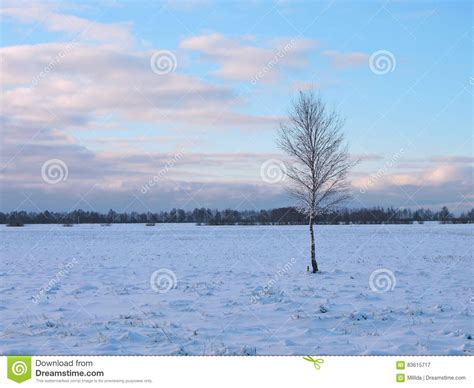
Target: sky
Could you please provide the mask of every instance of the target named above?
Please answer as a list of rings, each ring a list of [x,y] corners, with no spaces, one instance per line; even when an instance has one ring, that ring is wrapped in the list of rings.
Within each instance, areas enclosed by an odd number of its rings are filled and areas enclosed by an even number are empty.
[[[282,170],[290,161],[276,146],[277,131],[298,91],[314,90],[346,119],[343,130],[353,159],[360,161],[349,175],[352,197],[348,207],[440,208],[446,205],[454,214],[473,208],[473,141],[472,118],[474,77],[473,68],[472,4],[468,2],[392,1],[349,2],[231,1],[123,1],[43,2],[2,1],[0,41],[1,99],[1,211],[66,211],[77,209],[100,211],[153,211],[198,207],[246,209],[264,209],[293,205]]]

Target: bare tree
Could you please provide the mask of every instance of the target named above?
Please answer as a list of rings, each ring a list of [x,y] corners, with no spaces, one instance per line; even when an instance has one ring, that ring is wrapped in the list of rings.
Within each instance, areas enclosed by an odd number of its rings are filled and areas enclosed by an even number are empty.
[[[307,92],[300,92],[298,99],[293,102],[289,113],[288,120],[280,124],[278,143],[279,147],[289,155],[293,164],[287,168],[285,174],[290,179],[289,190],[300,202],[298,209],[309,217],[309,223],[311,242],[311,262],[313,273],[319,272],[315,252],[315,243],[313,225],[316,216],[333,209],[349,197],[348,186],[346,179],[348,173],[354,163],[350,158],[341,129],[345,122],[335,110],[329,110],[320,97],[315,95],[313,91]]]

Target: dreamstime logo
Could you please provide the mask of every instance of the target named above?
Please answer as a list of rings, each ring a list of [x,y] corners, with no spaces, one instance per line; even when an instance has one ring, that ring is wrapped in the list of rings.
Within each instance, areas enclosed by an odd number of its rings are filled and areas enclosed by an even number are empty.
[[[260,170],[260,176],[264,182],[272,184],[280,182],[284,180],[286,176],[287,170],[285,164],[281,160],[275,159],[269,159],[262,164]]]
[[[171,51],[167,50],[160,50],[155,52],[152,56],[150,60],[150,67],[154,73],[160,75],[164,75],[175,71],[177,67],[177,60],[175,55]]]
[[[369,67],[372,72],[377,75],[384,75],[394,71],[396,67],[396,59],[393,53],[389,51],[385,50],[379,50],[372,53],[369,59]]]
[[[27,373],[28,369],[28,368],[25,362],[21,361],[15,361],[17,362],[13,363],[12,368],[11,367],[12,372],[15,376],[19,376],[24,374]]]
[[[372,272],[369,279],[369,283],[370,289],[374,292],[381,294],[394,289],[396,285],[396,279],[394,274],[391,270],[383,268],[385,269],[378,269]]]
[[[153,291],[157,293],[166,293],[177,286],[177,278],[174,272],[165,268],[161,269],[157,270],[151,275],[150,280],[150,285]]]
[[[51,159],[43,163],[41,170],[41,174],[43,181],[49,184],[56,184],[67,179],[68,175],[68,168],[65,162],[59,159]]]
[[[7,376],[9,379],[19,383],[23,382],[31,378],[31,356],[8,356],[7,359]]]

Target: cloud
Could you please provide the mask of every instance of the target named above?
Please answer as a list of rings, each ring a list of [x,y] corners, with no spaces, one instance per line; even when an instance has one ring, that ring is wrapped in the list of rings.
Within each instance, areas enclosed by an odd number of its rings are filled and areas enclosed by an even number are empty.
[[[95,153],[76,143],[71,143],[68,139],[58,140],[53,144],[44,144],[37,142],[23,145],[23,153],[2,171],[1,184],[2,209],[11,210],[24,200],[24,195],[31,196],[31,201],[41,209],[67,210],[84,196],[99,210],[106,210],[111,207],[122,209],[128,201],[138,196],[153,209],[166,209],[170,207],[211,206],[209,207],[237,206],[240,201],[247,196],[264,207],[270,206],[263,199],[269,200],[269,195],[282,195],[282,188],[265,187],[260,177],[260,166],[262,162],[276,155],[261,153],[198,153],[179,147],[173,152],[115,152],[107,151]],[[56,185],[49,184],[42,179],[41,166],[50,159],[60,159],[68,168],[68,179]],[[10,148],[8,154],[2,154],[2,161],[13,156],[14,150]],[[141,207],[140,203],[135,203],[131,210]],[[82,207],[90,205],[81,202]],[[102,201],[107,197],[110,201]],[[88,194],[92,189],[93,195]]]
[[[23,23],[39,24],[51,32],[65,33],[76,40],[86,41],[100,43],[105,43],[115,46],[128,46],[133,44],[135,40],[131,31],[132,23],[101,23],[76,16],[63,14],[58,12],[59,8],[66,5],[61,3],[33,2],[9,2],[0,9],[0,15],[3,17],[12,18]]]
[[[362,66],[367,64],[370,56],[366,53],[358,52],[343,53],[338,51],[324,51],[322,54],[330,59],[333,66],[340,68],[346,68],[353,67]]]
[[[75,192],[63,193],[58,188],[49,192],[37,189],[21,191],[8,188],[2,188],[2,204],[11,203],[14,207],[3,210],[19,209],[23,210],[42,211],[46,209],[58,211],[67,211],[75,209],[81,209],[105,212],[112,208],[118,212],[133,211],[153,212],[175,208],[192,209],[196,207],[204,207],[214,209],[232,208],[237,209],[253,209],[257,210],[289,205],[288,195],[279,187],[264,187],[252,184],[226,183],[211,182],[199,183],[180,181],[160,183],[159,188],[143,194],[139,192],[123,191],[92,186],[86,191],[81,193]]]
[[[64,42],[19,45],[0,48],[2,67],[2,114],[0,118],[2,149],[1,208],[11,210],[24,201],[23,192],[41,209],[66,210],[78,203],[81,208],[89,206],[78,195],[84,195],[96,209],[137,210],[145,204],[153,209],[202,206],[217,207],[267,208],[291,203],[280,185],[267,185],[260,179],[260,166],[265,160],[284,158],[278,153],[207,153],[200,151],[200,141],[207,141],[207,131],[225,131],[229,129],[274,129],[280,117],[242,113],[244,101],[227,83],[217,84],[183,72],[183,53],[197,53],[201,59],[217,65],[214,75],[226,80],[275,82],[288,70],[296,71],[309,66],[309,54],[317,45],[317,41],[298,38],[281,38],[260,42],[253,36],[231,37],[216,33],[189,37],[180,41],[181,50],[176,50],[177,70],[163,75],[154,74],[149,61],[156,51],[137,46],[130,23],[103,23],[61,13],[66,5],[54,3],[10,3],[1,8],[2,17],[25,23],[36,23],[68,40]],[[395,206],[403,204],[400,189],[422,194],[417,200],[436,205],[459,201],[459,195],[472,199],[472,156],[436,156],[422,160],[414,159],[407,168],[401,163],[381,175],[368,188],[363,200],[374,206],[382,201]],[[69,167],[68,181],[52,186],[41,178],[41,166],[49,159],[60,159]],[[326,55],[337,68],[367,64],[368,54],[325,51]],[[353,186],[356,190],[366,185],[370,174],[353,173]],[[353,157],[374,164],[384,159],[380,154],[366,154]],[[144,195],[140,188],[159,174],[159,182]],[[168,129],[165,136],[153,131],[161,125]],[[124,137],[117,136],[119,129],[125,129]]]
[[[354,206],[370,206],[374,205],[404,207],[416,208],[423,207],[438,209],[445,205],[449,206],[458,213],[470,209],[474,206],[473,198],[474,176],[473,158],[469,156],[462,156],[447,155],[421,158],[402,157],[386,162],[377,170],[371,173],[360,171],[353,172],[351,184],[354,190]],[[377,159],[373,159],[370,163],[377,163]]]
[[[101,46],[93,46],[81,43],[50,43],[45,44],[3,47],[0,52],[3,62],[3,111],[5,120],[68,128],[86,128],[98,117],[114,116],[123,120],[146,122],[183,122],[190,125],[227,126],[251,126],[274,125],[279,117],[261,117],[237,112],[232,109],[243,102],[230,88],[207,83],[198,78],[176,72],[158,76],[150,68],[151,51],[121,51]]]
[[[142,136],[133,135],[136,123],[146,123],[152,127],[162,123],[185,130],[189,145],[178,166],[164,178],[159,190],[176,186],[174,182],[181,182],[182,187],[202,181],[222,185],[248,181],[248,169],[259,168],[255,164],[262,156],[251,155],[197,154],[190,151],[203,131],[224,129],[229,127],[261,129],[275,125],[279,118],[242,113],[235,110],[243,102],[229,87],[212,84],[194,76],[184,74],[178,70],[164,75],[154,74],[149,63],[156,50],[146,50],[128,45],[133,39],[128,25],[106,25],[60,14],[54,6],[35,3],[30,8],[4,7],[2,15],[27,23],[37,22],[52,31],[77,34],[77,39],[68,42],[0,47],[2,66],[2,114],[1,118],[2,144],[1,165],[2,205],[11,208],[23,191],[41,198],[55,198],[52,208],[57,208],[93,188],[116,198],[127,198],[167,165],[173,154],[145,152],[143,142],[170,142],[170,138],[154,136],[152,131]],[[44,182],[41,176],[41,166],[50,159],[61,159],[69,168],[68,180],[57,186],[52,186]],[[98,130],[112,131],[119,126],[127,126],[128,134],[123,140],[96,134]],[[236,163],[246,171],[242,175],[236,174],[232,177],[225,173],[224,167],[237,172]],[[100,151],[93,151],[89,145],[101,144]],[[112,41],[127,43],[126,47],[109,43]],[[89,136],[83,136],[87,143],[80,141],[82,131]],[[132,138],[132,148],[126,140],[127,136]],[[173,145],[181,151],[176,137]]]
[[[295,82],[293,85],[293,90],[296,91],[305,91],[321,89],[321,84],[318,82],[308,82],[298,81],[300,82]]]
[[[232,38],[216,33],[194,36],[183,39],[180,43],[181,48],[200,53],[204,60],[216,63],[219,68],[213,73],[219,77],[229,80],[240,81],[251,81],[274,82],[285,68],[300,69],[309,65],[307,54],[317,45],[317,41],[300,38],[280,38],[269,41],[265,47],[260,47],[254,44],[254,37],[247,36]]]
[[[45,131],[39,133],[33,141],[23,143],[21,155],[3,171],[1,182],[3,203],[3,210],[12,210],[12,205],[24,199],[23,194],[31,196],[31,200],[41,209],[67,210],[91,190],[94,194],[86,196],[94,208],[104,211],[111,207],[121,210],[130,205],[130,210],[143,209],[143,202],[152,209],[167,209],[173,207],[191,208],[196,206],[217,207],[235,207],[244,204],[242,208],[285,206],[293,202],[284,194],[283,185],[264,184],[260,176],[261,164],[270,159],[285,159],[284,155],[277,153],[242,152],[238,153],[211,153],[195,152],[191,146],[176,144],[174,151],[164,152],[149,152],[133,149],[94,152],[59,132]],[[473,205],[468,199],[472,196],[472,164],[461,164],[425,163],[421,160],[419,171],[403,172],[396,169],[370,175],[355,171],[351,176],[356,199],[349,205],[356,206],[405,206],[408,202],[413,207],[420,205],[438,208],[447,203],[464,202],[459,209],[466,209]],[[41,178],[41,167],[48,159],[61,159],[68,167],[68,180],[57,185],[50,185]],[[376,154],[365,154],[352,156],[372,163],[381,160],[381,156]],[[6,153],[2,153],[2,164],[14,156],[16,148],[5,147]],[[80,202],[78,207],[86,207],[87,203]],[[103,201],[104,196],[111,201]],[[412,196],[411,200],[405,193]],[[135,200],[136,195],[141,201]],[[146,187],[145,193],[141,190]]]
[[[474,157],[472,156],[435,156],[430,159],[431,162],[440,163],[438,162],[445,163],[451,163],[449,164],[456,163],[474,163]]]
[[[366,174],[352,181],[352,185],[357,188],[369,188],[373,190],[382,190],[388,186],[404,186],[408,185],[421,186],[433,186],[445,184],[456,184],[462,186],[474,183],[472,161],[465,163],[451,164],[444,161],[435,164],[431,163],[426,164],[426,161],[430,162],[434,159],[429,158],[425,160],[419,160],[416,169],[414,163],[410,167],[410,171],[400,172],[400,165],[395,164],[379,169],[376,173]],[[470,160],[469,156],[464,159]],[[445,158],[450,160],[450,157]],[[405,166],[401,164],[402,168]]]
[[[351,154],[351,159],[357,161],[361,162],[372,161],[377,161],[382,160],[384,159],[383,155],[379,154],[369,153],[366,153],[362,154]]]
[[[420,178],[422,179],[421,184],[428,184],[437,185],[441,184],[448,183],[468,184],[469,182],[474,183],[473,178],[473,174],[474,170],[466,166],[442,165],[437,167],[433,171],[428,171]]]

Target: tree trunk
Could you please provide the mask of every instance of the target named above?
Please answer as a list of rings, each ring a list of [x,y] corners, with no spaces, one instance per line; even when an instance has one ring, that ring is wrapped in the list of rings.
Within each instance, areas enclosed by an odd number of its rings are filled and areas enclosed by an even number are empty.
[[[311,272],[315,273],[318,272],[318,267],[315,256],[315,243],[313,225],[313,219],[310,215],[310,222],[309,220],[310,226],[311,246],[311,263],[313,271]]]

